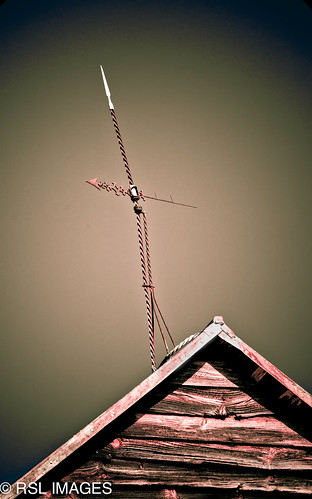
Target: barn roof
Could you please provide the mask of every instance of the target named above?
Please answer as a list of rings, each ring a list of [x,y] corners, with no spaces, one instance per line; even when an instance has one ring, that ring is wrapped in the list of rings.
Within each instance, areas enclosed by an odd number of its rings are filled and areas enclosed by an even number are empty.
[[[175,348],[165,359],[159,368],[121,399],[89,424],[20,479],[18,481],[28,484],[37,481],[49,473],[69,458],[73,454],[87,444],[99,434],[136,406],[142,399],[153,392],[156,387],[179,372],[193,359],[217,339],[230,348],[232,356],[240,356],[249,362],[249,376],[256,382],[260,381],[265,377],[278,386],[278,391],[274,390],[277,398],[289,404],[294,411],[298,407],[309,411],[311,416],[312,402],[312,396],[240,339],[233,332],[224,322],[222,316],[216,316],[203,331],[188,338]],[[15,489],[13,484],[11,493],[5,496],[9,499],[16,497]]]

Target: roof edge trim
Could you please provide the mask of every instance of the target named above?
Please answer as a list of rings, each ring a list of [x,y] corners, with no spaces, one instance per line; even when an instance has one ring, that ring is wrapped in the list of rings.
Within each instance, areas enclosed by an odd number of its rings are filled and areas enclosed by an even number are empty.
[[[240,351],[265,371],[296,396],[310,407],[312,408],[312,396],[305,390],[276,367],[261,355],[239,338],[235,334],[226,324],[222,324],[222,331],[219,336],[222,339],[227,342]]]

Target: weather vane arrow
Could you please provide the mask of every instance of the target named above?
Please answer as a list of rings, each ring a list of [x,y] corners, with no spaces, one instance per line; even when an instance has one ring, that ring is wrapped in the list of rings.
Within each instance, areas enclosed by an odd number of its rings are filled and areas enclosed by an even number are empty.
[[[107,97],[112,119],[129,183],[128,190],[112,181],[111,185],[106,182],[99,182],[97,178],[85,181],[99,190],[113,191],[118,196],[122,195],[124,196],[128,195],[134,204],[134,211],[136,215],[142,275],[147,313],[149,339],[152,370],[156,370],[154,339],[154,329],[156,321],[164,343],[167,353],[169,353],[169,349],[164,335],[163,326],[165,329],[174,347],[175,344],[157,302],[152,278],[151,263],[149,245],[147,221],[146,213],[139,204],[141,198],[144,202],[146,198],[178,205],[194,208],[196,206],[174,202],[172,198],[168,200],[146,195],[139,191],[133,180],[119,128],[108,84],[102,66],[100,66],[105,90]]]

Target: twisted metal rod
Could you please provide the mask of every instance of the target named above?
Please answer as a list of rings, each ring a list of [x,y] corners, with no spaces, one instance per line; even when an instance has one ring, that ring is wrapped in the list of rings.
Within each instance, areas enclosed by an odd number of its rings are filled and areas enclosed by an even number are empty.
[[[150,254],[149,245],[148,230],[146,213],[144,210],[142,213],[143,217],[144,227],[144,234],[145,242],[146,256],[148,271],[149,280],[151,296],[151,301],[153,305],[153,308],[157,321],[163,340],[167,353],[169,353],[169,349],[162,330],[157,314],[157,309],[159,313],[163,323],[167,331],[169,337],[174,347],[175,344],[168,327],[162,314],[159,307],[155,294],[155,288],[152,281],[151,261]]]
[[[122,139],[117,120],[116,115],[114,109],[110,109],[111,114],[118,141],[120,147],[121,153],[125,167],[129,182],[130,186],[134,184],[131,173],[130,169],[126,155]]]
[[[143,279],[143,286],[145,297],[147,311],[148,327],[149,337],[150,353],[152,366],[152,370],[155,371],[156,369],[155,353],[154,342],[154,323],[153,316],[152,303],[151,296],[148,290],[150,286],[147,279],[146,270],[145,258],[144,251],[143,237],[141,223],[141,213],[137,213],[137,226],[138,230],[139,246],[141,263],[141,267]]]
[[[149,282],[150,292],[150,296],[152,308],[152,312],[156,319],[158,326],[160,332],[162,337],[167,354],[169,353],[169,349],[165,338],[157,312],[157,310],[154,305],[157,304],[155,296],[155,288],[153,284],[152,276],[151,263],[149,244],[148,232],[146,212],[144,211],[142,212],[143,218],[144,228],[144,232],[145,248],[147,265]]]

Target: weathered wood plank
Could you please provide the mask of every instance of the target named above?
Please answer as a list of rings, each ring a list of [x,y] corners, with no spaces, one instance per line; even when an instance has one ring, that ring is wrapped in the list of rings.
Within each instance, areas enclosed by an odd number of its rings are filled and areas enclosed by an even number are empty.
[[[305,390],[283,373],[276,367],[250,347],[234,334],[229,327],[223,324],[222,329],[224,330],[220,333],[219,337],[229,344],[238,349],[245,355],[266,372],[273,377],[295,396],[296,396],[299,402],[303,402],[312,408],[312,395],[305,391]]]
[[[116,438],[109,445],[95,453],[93,457],[94,460],[109,460],[119,458],[161,461],[169,461],[179,463],[204,464],[210,463],[216,465],[250,467],[262,469],[279,470],[312,470],[312,448],[308,449],[298,449],[279,447],[265,447],[245,445],[228,445],[213,443],[200,443],[154,440],[138,439]]]
[[[173,384],[180,384],[194,386],[221,387],[238,387],[236,380],[239,384],[239,380],[233,373],[231,379],[225,376],[223,363],[219,361],[214,361],[212,367],[211,363],[204,361],[194,361],[181,372],[178,373],[172,381]]]
[[[235,415],[239,417],[253,417],[259,415],[272,415],[272,412],[261,405],[245,393],[235,388],[201,388],[188,386],[184,386],[167,395],[160,401],[150,408],[149,412],[169,414],[178,414],[223,417],[231,415]]]
[[[111,496],[115,499],[201,499],[282,499],[280,492],[244,491],[240,490],[239,493],[235,490],[210,488],[196,488],[191,487],[186,489],[178,486],[165,488],[161,488],[153,486],[113,486],[113,491]],[[56,496],[49,493],[40,497],[39,499],[64,499],[64,496]],[[311,499],[311,494],[304,494],[300,493],[300,499]],[[291,493],[286,496],[289,499],[298,499],[298,493],[293,494]],[[88,495],[88,499],[99,499],[99,495]],[[79,499],[72,494],[69,499]]]
[[[238,469],[225,473],[223,469],[215,469],[208,466],[175,466],[171,464],[159,465],[158,463],[126,460],[112,460],[104,465],[98,462],[90,461],[67,477],[66,480],[73,481],[90,481],[98,479],[104,479],[113,483],[113,486],[124,485],[134,485],[139,486],[152,485],[176,487],[177,482],[180,486],[205,487],[214,487],[224,489],[256,490],[269,492],[273,491],[288,492],[312,493],[312,479],[293,472],[286,475],[275,472],[263,473]]]
[[[127,487],[118,489],[114,487],[111,497],[114,499],[244,499],[248,496],[241,496],[238,498],[236,492],[225,491],[220,494],[216,489],[213,489],[199,492],[195,491],[179,491],[174,488],[158,489],[154,487],[145,487],[145,489],[141,486],[130,489]],[[55,496],[48,498],[42,496],[40,499],[64,499],[64,496],[60,497]],[[88,499],[99,499],[99,496],[88,495]],[[261,497],[257,496],[249,499],[261,499]],[[72,497],[68,499],[77,499]],[[271,497],[271,495],[269,499],[275,499]],[[109,497],[108,495],[103,497]]]
[[[222,419],[207,417],[149,414],[139,415],[136,422],[124,430],[120,435],[122,437],[128,437],[151,438],[175,440],[182,440],[210,442],[218,442],[238,444],[244,444],[247,442],[251,444],[264,445],[273,445],[303,447],[312,447],[312,443],[302,437],[283,423],[271,417],[263,417],[249,418],[237,420],[233,417]]]
[[[130,490],[127,487],[125,490],[119,489],[114,488],[112,496],[115,499],[219,499],[237,499],[237,495],[234,491],[230,496],[226,491],[222,495],[218,494],[217,495],[215,490],[211,492],[180,492],[173,488],[169,489],[158,489],[158,490],[153,487],[146,488],[142,491],[142,487],[136,487],[135,490]],[[99,499],[99,496],[88,496],[88,499]],[[238,499],[244,499],[243,497]]]

